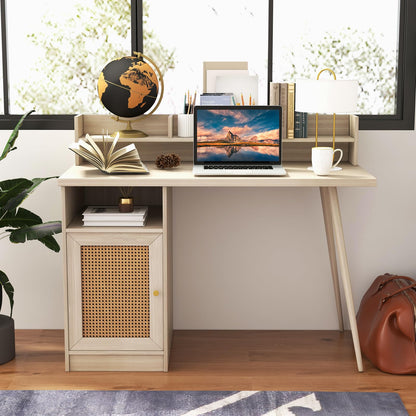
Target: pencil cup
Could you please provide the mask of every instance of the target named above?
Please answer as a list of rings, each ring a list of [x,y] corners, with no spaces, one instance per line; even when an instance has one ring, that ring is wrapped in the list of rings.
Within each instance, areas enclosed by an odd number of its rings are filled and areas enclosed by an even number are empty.
[[[194,129],[194,119],[193,114],[178,114],[178,136],[181,137],[193,137]]]

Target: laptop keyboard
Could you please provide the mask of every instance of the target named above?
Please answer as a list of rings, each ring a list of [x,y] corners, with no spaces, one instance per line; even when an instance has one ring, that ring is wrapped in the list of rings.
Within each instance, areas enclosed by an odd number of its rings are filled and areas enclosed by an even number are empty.
[[[256,170],[273,169],[272,166],[256,165],[216,165],[214,166],[206,165],[205,164],[204,169],[215,169],[236,170]]]

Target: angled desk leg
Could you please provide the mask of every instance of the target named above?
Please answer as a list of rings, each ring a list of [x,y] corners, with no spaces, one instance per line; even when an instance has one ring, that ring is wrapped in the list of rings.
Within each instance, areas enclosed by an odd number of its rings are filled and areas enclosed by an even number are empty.
[[[355,310],[353,301],[351,285],[344,239],[338,196],[336,187],[330,187],[326,188],[321,188],[321,195],[324,201],[323,206],[325,211],[327,206],[329,208],[327,215],[331,219],[334,237],[335,246],[338,258],[340,269],[340,273],[343,285],[344,292],[348,313],[356,359],[358,369],[359,373],[363,371],[363,365],[357,326]]]
[[[334,237],[333,225],[331,213],[329,203],[328,188],[321,187],[320,190],[324,221],[329,255],[331,271],[333,281],[336,305],[339,327],[340,331],[344,331],[343,315],[342,310],[340,290],[336,255]]]

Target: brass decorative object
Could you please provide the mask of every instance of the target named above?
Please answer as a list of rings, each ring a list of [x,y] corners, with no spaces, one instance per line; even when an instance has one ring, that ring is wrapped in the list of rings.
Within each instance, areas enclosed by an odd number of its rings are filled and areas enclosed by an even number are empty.
[[[132,187],[121,187],[120,190],[122,196],[120,197],[119,202],[119,212],[124,213],[133,212],[134,208],[134,201],[132,195]]]

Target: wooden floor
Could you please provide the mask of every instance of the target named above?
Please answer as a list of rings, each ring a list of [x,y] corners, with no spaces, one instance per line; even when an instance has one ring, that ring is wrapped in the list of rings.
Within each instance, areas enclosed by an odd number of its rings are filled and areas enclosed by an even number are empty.
[[[416,415],[416,376],[398,376],[382,373],[364,359],[364,373],[357,373],[350,332],[340,333],[336,331],[175,331],[169,373],[131,372],[74,372],[68,373],[64,371],[64,349],[63,330],[16,330],[16,359],[0,367],[0,389],[82,389],[105,390],[133,389],[138,390],[273,390],[398,392],[410,415]]]

